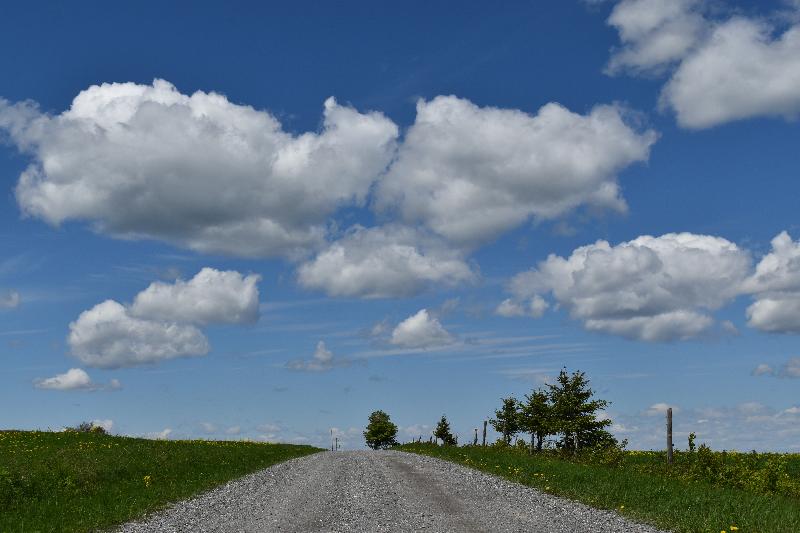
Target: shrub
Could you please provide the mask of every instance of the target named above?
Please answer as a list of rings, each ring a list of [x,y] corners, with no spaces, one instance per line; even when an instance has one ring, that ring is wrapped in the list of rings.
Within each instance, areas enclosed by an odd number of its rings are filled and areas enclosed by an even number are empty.
[[[107,434],[106,429],[101,426],[97,425],[93,422],[87,422],[85,421],[74,427],[66,428],[66,431],[82,433],[88,433],[104,435]]]

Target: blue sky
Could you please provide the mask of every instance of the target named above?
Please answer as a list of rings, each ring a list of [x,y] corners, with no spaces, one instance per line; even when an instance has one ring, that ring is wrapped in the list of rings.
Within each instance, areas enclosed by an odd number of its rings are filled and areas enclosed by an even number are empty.
[[[401,427],[401,440],[426,435],[445,412],[463,441],[510,394],[521,396],[566,368],[585,371],[600,396],[609,400],[614,433],[641,448],[661,447],[664,409],[673,405],[679,444],[691,430],[715,448],[800,450],[800,317],[800,229],[797,222],[800,87],[800,13],[796,2],[621,1],[464,2],[457,13],[446,3],[406,3],[400,8],[364,3],[140,4],[110,8],[102,3],[2,5],[0,13],[0,174],[5,192],[0,203],[0,428],[58,428],[85,420],[104,421],[120,434],[296,441],[327,445],[332,427],[348,447],[362,447],[361,431],[371,410],[385,409]]]

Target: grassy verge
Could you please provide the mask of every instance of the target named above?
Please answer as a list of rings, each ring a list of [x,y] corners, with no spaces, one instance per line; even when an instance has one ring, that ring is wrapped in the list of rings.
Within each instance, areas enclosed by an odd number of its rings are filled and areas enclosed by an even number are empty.
[[[0,532],[21,531],[86,531],[104,528],[121,523],[264,467],[296,457],[312,454],[320,450],[310,446],[213,441],[158,441],[82,433],[1,431],[0,436]]]
[[[624,461],[617,466],[582,464],[546,455],[528,455],[515,450],[475,447],[440,447],[429,444],[407,444],[400,447],[401,450],[440,458],[498,475],[552,494],[580,501],[597,508],[614,510],[636,521],[653,524],[663,529],[680,532],[705,532],[736,531],[740,533],[800,531],[800,499],[777,494],[758,493],[739,488],[717,485],[704,481],[691,481],[651,472],[645,472]],[[642,462],[641,456],[632,455],[631,462]]]

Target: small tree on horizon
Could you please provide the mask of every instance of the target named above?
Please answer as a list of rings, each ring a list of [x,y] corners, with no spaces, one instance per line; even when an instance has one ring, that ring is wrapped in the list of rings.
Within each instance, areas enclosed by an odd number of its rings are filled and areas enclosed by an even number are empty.
[[[503,404],[501,409],[495,411],[495,418],[490,420],[491,425],[497,432],[501,433],[504,443],[508,445],[511,443],[511,439],[520,431],[520,422],[519,403],[517,399],[512,396],[502,399]]]
[[[564,367],[556,380],[556,384],[548,384],[552,418],[551,432],[561,434],[561,439],[558,445],[561,449],[570,450],[600,445],[616,443],[616,440],[605,428],[611,424],[611,420],[605,419],[601,420],[597,419],[597,411],[604,409],[609,403],[604,400],[592,399],[594,392],[589,386],[589,381],[583,372],[577,371],[570,376]]]
[[[456,445],[456,440],[451,431],[449,423],[444,414],[440,419],[433,434],[435,438],[440,439],[444,445]]]
[[[520,422],[520,429],[531,434],[531,451],[535,448],[538,452],[542,450],[544,439],[555,432],[553,428],[554,423],[552,409],[547,391],[540,388],[532,391],[530,395],[525,396],[526,402],[521,405]]]
[[[368,424],[363,434],[368,446],[373,449],[385,449],[397,444],[396,438],[397,432],[397,427],[390,419],[389,415],[382,410],[378,410],[370,414]]]

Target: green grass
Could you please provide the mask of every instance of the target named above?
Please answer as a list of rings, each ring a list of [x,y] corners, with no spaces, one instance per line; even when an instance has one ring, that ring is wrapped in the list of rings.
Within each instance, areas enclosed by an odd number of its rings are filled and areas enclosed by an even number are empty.
[[[235,478],[285,460],[314,453],[321,450],[310,446],[224,441],[160,441],[74,432],[38,432],[0,431],[0,532],[21,531],[87,531],[106,528],[164,507],[169,503],[189,497]]]
[[[498,475],[552,494],[580,501],[597,508],[613,510],[633,520],[652,524],[666,530],[681,532],[731,532],[730,526],[737,526],[740,533],[800,531],[800,498],[724,485],[663,471],[662,455],[655,452],[626,452],[615,466],[569,461],[550,454],[531,455],[517,450],[488,447],[440,447],[429,444],[405,444],[398,449],[440,458]],[[800,456],[786,456],[792,473],[799,466]]]

